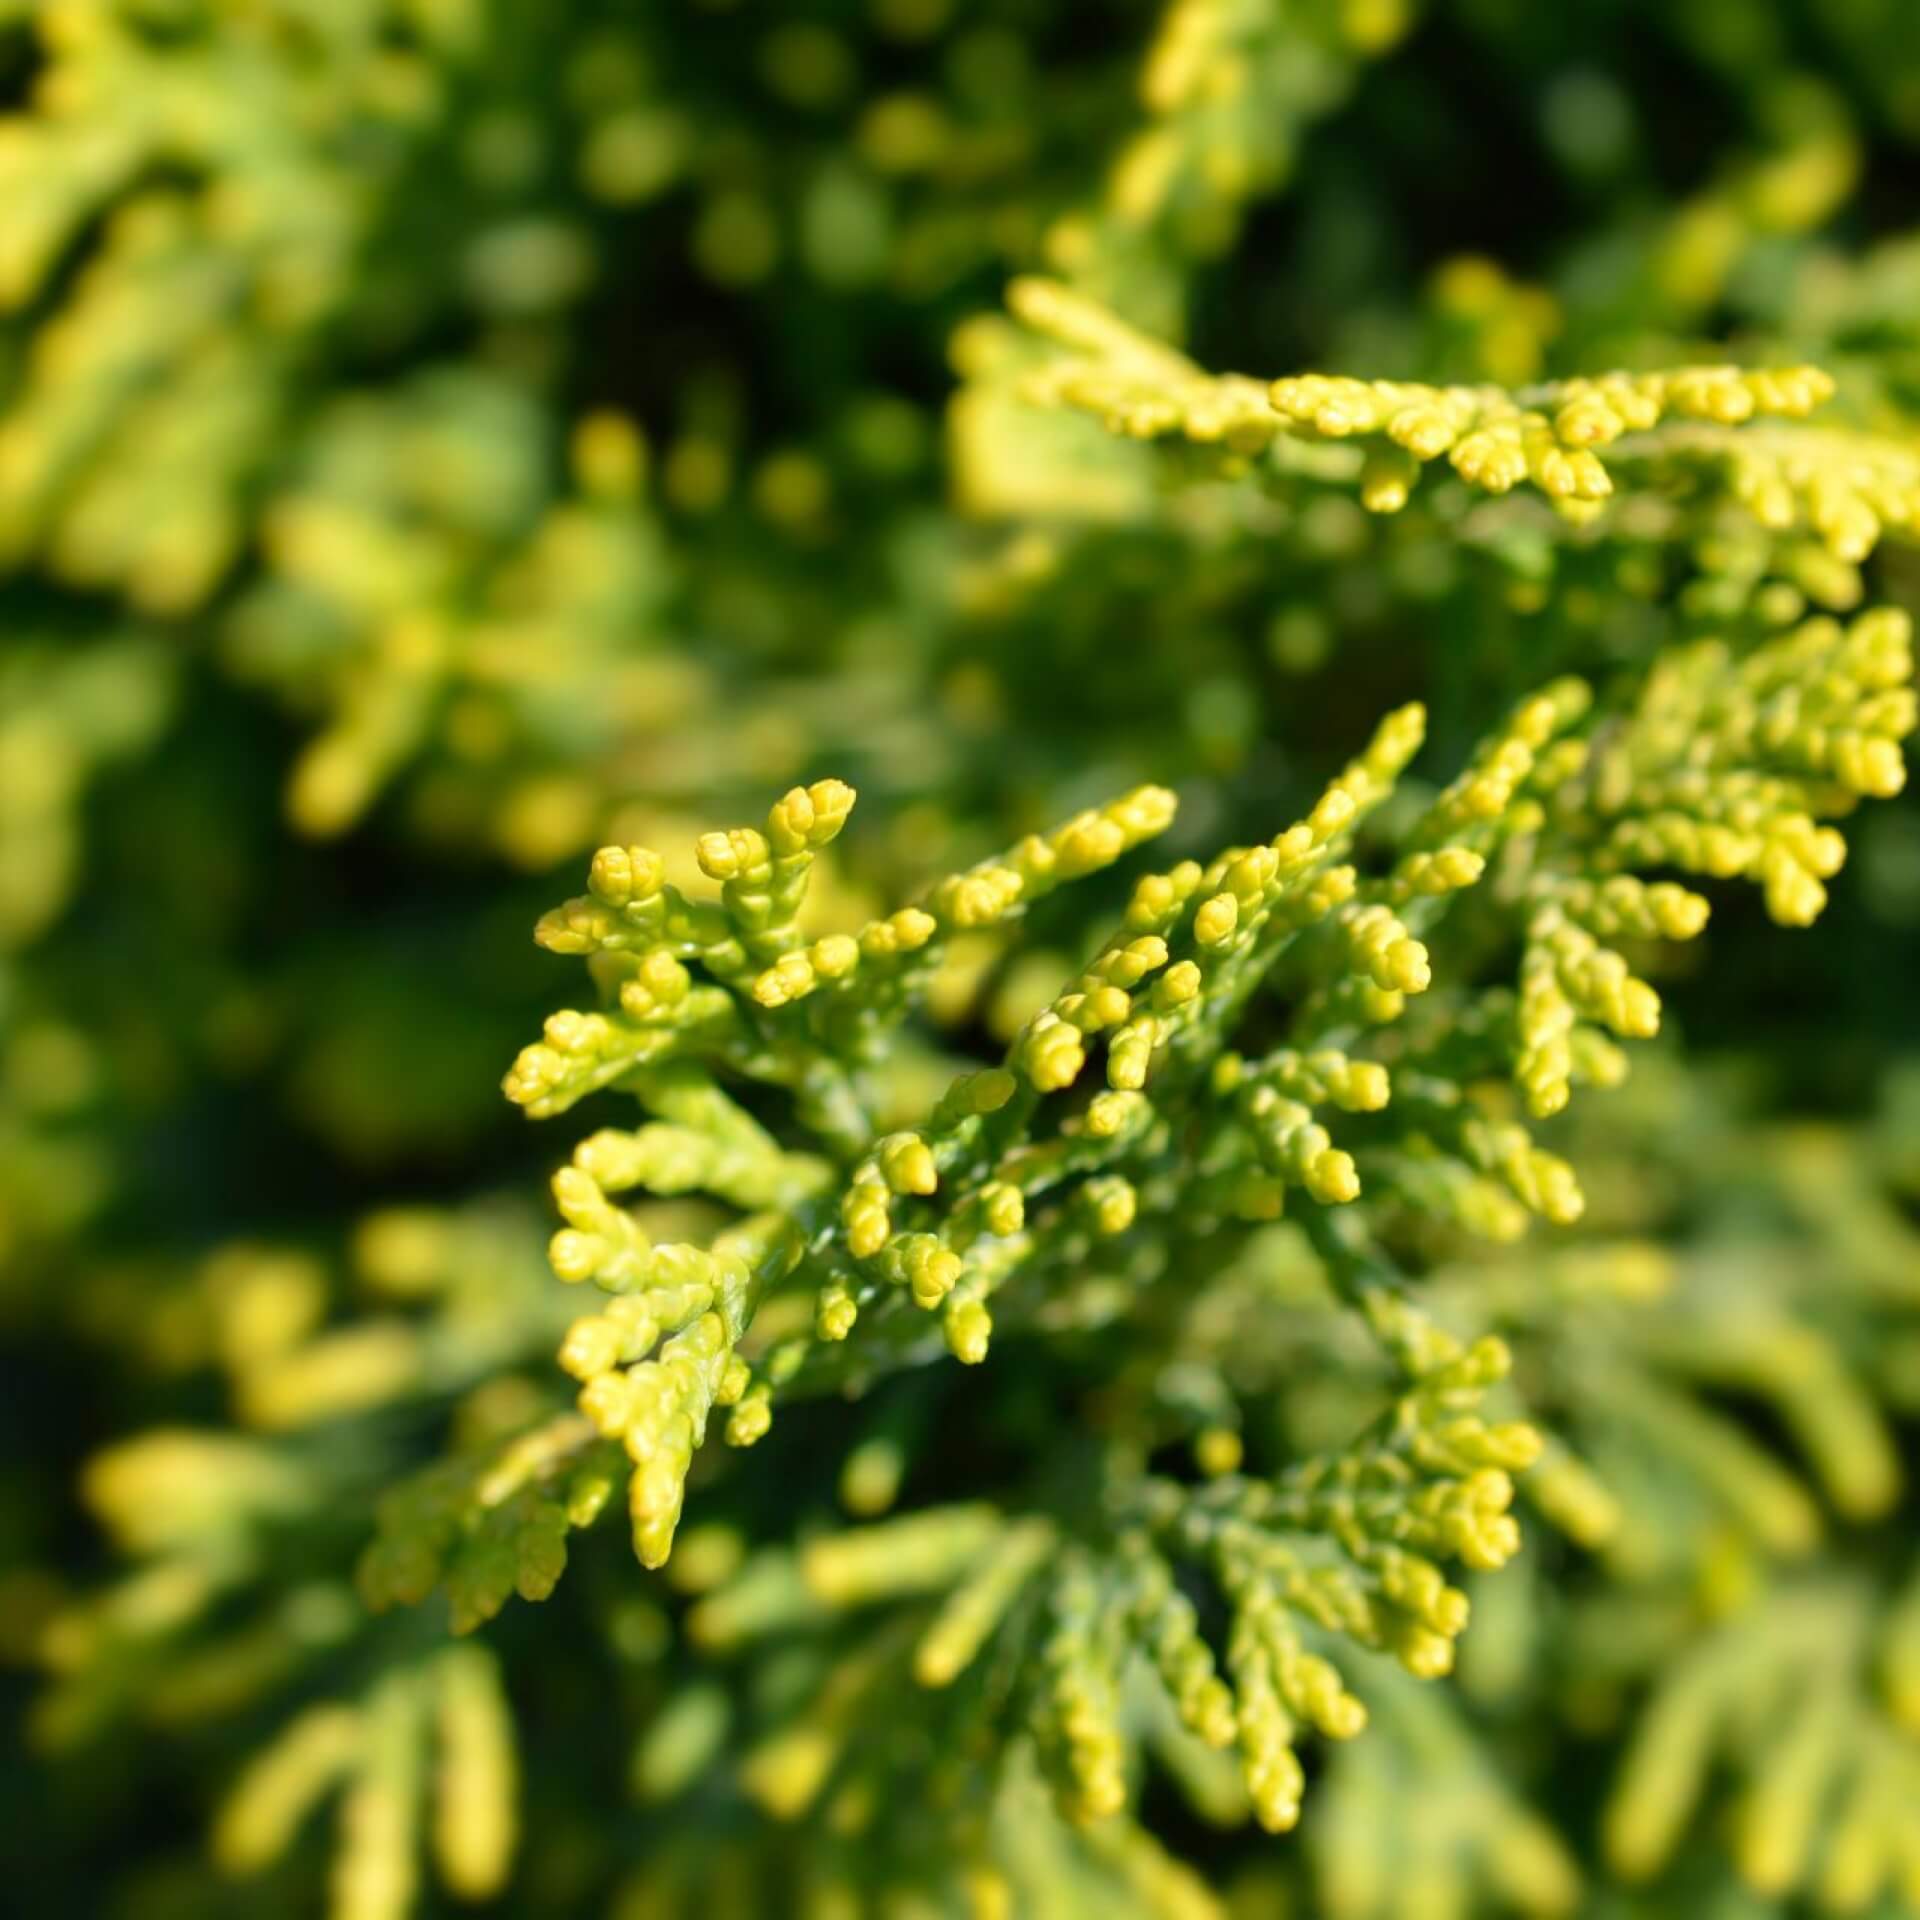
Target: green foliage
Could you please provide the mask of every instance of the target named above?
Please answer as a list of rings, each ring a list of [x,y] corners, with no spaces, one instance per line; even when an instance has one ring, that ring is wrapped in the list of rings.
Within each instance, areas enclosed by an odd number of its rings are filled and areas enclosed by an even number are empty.
[[[0,1329],[11,1348],[0,1503],[0,1632],[31,1757],[9,1763],[0,1869],[52,1911],[406,1920],[457,1899],[512,1913],[1107,1920],[1920,1912],[1920,1599],[1910,1482],[1920,1418],[1920,828],[1906,786],[1920,515],[1920,242],[1897,223],[1920,127],[1920,62],[1900,7],[1769,0],[1175,0],[1090,22],[1049,1],[0,0]]]

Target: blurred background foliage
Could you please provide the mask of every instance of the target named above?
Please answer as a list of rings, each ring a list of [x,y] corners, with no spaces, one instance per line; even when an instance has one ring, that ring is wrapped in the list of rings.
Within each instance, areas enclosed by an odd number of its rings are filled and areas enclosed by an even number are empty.
[[[1210,0],[1089,7],[997,0],[0,0],[0,1652],[7,1656],[0,1868],[32,1913],[430,1913],[465,1891],[522,1914],[827,1913],[845,1883],[887,1915],[992,1911],[903,1759],[881,1838],[773,1821],[735,1782],[741,1725],[777,1719],[818,1651],[692,1680],[683,1617],[744,1549],[892,1502],[976,1496],[1069,1438],[1127,1350],[1010,1341],[983,1378],[930,1368],[859,1404],[809,1407],[707,1496],[728,1530],[667,1580],[590,1534],[559,1594],[450,1652],[443,1605],[369,1619],[350,1584],[379,1493],[448,1442],[508,1432],[550,1404],[563,1306],[543,1269],[540,1182],[558,1151],[500,1101],[497,1077],[557,991],[525,931],[603,840],[677,847],[798,780],[844,776],[863,802],[816,890],[843,927],[1017,834],[1146,779],[1181,791],[1180,852],[1273,830],[1399,699],[1428,701],[1438,764],[1453,766],[1516,694],[1566,668],[1603,675],[1780,590],[1812,610],[1920,601],[1920,565],[1898,545],[1759,526],[1734,504],[1577,535],[1522,498],[1468,506],[1459,488],[1380,519],[1338,489],[1175,488],[1161,466],[1005,401],[1000,301],[1010,273],[1054,274],[1209,366],[1498,383],[1713,358],[1814,360],[1837,376],[1844,419],[1920,453],[1920,21],[1909,0]],[[1577,1234],[1459,1275],[1458,1324],[1507,1326],[1529,1389],[1593,1450],[1635,1520],[1601,1556],[1543,1541],[1490,1585],[1455,1688],[1370,1694],[1383,1732],[1338,1753],[1301,1839],[1276,1843],[1156,1790],[1138,1839],[1070,1859],[1015,1779],[991,1817],[1046,1913],[1435,1915],[1507,1910],[1704,1915],[1920,1907],[1920,1840],[1876,1875],[1766,1846],[1793,1784],[1719,1792],[1711,1752],[1841,1746],[1920,1835],[1920,1611],[1911,1478],[1920,1450],[1920,822],[1910,798],[1865,814],[1819,929],[1763,939],[1758,905],[1732,898],[1660,981],[1689,1054],[1571,1122],[1594,1207]],[[359,1701],[403,1775],[430,1705],[449,1751],[490,1752],[501,1683],[517,1730],[519,1852],[447,1815],[420,1888],[326,1886],[331,1840],[313,1829],[252,1879],[249,1840],[205,1837],[247,1760],[317,1703]],[[1326,1443],[1378,1389],[1335,1317],[1306,1296],[1245,1324],[1226,1280],[1213,1338],[1244,1338],[1279,1457]],[[1068,975],[1107,895],[1033,920],[1040,957],[959,942],[934,999],[951,1051],[1002,1039]],[[1702,1407],[1740,1436],[1737,1462],[1679,1438]],[[1202,1868],[1208,1891],[1147,1849],[1149,1828]],[[302,1722],[321,1770],[341,1725]]]

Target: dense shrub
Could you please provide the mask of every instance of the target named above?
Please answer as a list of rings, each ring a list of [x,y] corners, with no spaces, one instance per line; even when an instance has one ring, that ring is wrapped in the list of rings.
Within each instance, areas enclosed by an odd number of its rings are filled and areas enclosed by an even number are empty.
[[[34,1912],[398,1920],[474,1900],[515,1915],[1385,1918],[1920,1911],[1920,1220],[1920,832],[1904,788],[1920,541],[1920,40],[1901,0],[1190,0],[1098,10],[1024,0],[0,0],[0,1326],[0,1646],[20,1727],[0,1860]]]

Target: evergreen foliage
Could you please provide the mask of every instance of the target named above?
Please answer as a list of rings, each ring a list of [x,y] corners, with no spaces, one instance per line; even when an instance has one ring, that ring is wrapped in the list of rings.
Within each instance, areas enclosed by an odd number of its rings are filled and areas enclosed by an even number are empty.
[[[0,0],[0,1315],[12,1375],[0,1489],[0,1650],[22,1731],[0,1868],[49,1912],[394,1920],[446,1911],[820,1920],[1468,1920],[1468,1916],[1920,1914],[1920,1020],[1920,828],[1906,787],[1920,537],[1920,235],[1901,226],[1920,141],[1920,39],[1894,0],[1167,0],[1092,16],[1047,0]]]

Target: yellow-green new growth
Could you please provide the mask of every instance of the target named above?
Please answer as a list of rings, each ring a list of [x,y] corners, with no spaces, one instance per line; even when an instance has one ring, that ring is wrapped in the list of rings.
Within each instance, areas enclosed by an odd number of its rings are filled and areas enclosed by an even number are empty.
[[[1669,654],[1625,697],[1597,707],[1585,683],[1566,678],[1522,703],[1429,805],[1394,826],[1386,870],[1368,875],[1353,858],[1357,831],[1391,794],[1425,731],[1419,707],[1395,712],[1299,822],[1264,842],[1139,879],[1119,929],[1013,1037],[1001,1064],[959,1073],[917,1126],[877,1133],[865,1090],[953,934],[1006,920],[1052,888],[1109,864],[1172,819],[1172,795],[1147,787],[924,890],[924,904],[875,922],[827,967],[801,930],[809,866],[846,820],[854,796],[836,781],[792,791],[756,830],[707,835],[698,851],[719,901],[683,897],[648,850],[605,848],[593,859],[589,893],[541,920],[541,944],[590,958],[605,1009],[556,1015],[507,1076],[508,1095],[542,1117],[603,1086],[625,1088],[652,1117],[635,1131],[592,1134],[555,1178],[554,1272],[617,1296],[573,1328],[562,1354],[590,1423],[629,1454],[635,1543],[650,1566],[667,1557],[692,1456],[720,1408],[735,1446],[765,1434],[777,1394],[924,1351],[921,1316],[936,1315],[948,1350],[975,1365],[987,1356],[999,1299],[1032,1314],[1049,1275],[1099,1274],[1109,1245],[1166,1245],[1212,1221],[1270,1221],[1293,1194],[1340,1213],[1373,1199],[1509,1240],[1534,1216],[1569,1224],[1586,1204],[1573,1170],[1488,1093],[1488,1074],[1508,1076],[1536,1117],[1560,1111],[1577,1081],[1616,1084],[1625,1066],[1616,1044],[1657,1030],[1659,997],[1610,940],[1691,939],[1705,926],[1706,899],[1648,869],[1756,879],[1775,918],[1797,926],[1817,913],[1844,847],[1826,817],[1900,784],[1899,740],[1915,726],[1908,622],[1883,608],[1843,626],[1823,617],[1743,653],[1716,641]],[[709,1244],[653,1244],[622,1195],[704,1193],[737,1215]],[[1483,936],[1454,949],[1453,922],[1463,900],[1507,924],[1520,954],[1514,986],[1478,977]],[[1230,1044],[1250,1000],[1265,990],[1291,1007],[1286,1046],[1247,1061]],[[787,1147],[726,1090],[727,1081],[784,1088],[813,1147]],[[761,1302],[779,1292],[811,1297],[810,1330],[752,1337]],[[1335,1270],[1370,1299],[1369,1269],[1362,1228]],[[1405,1023],[1390,1058],[1368,1058],[1372,1035]]]
[[[1468,1606],[1447,1568],[1498,1569],[1516,1552],[1515,1478],[1538,1465],[1536,1504],[1580,1540],[1602,1539],[1619,1510],[1567,1446],[1481,1409],[1510,1366],[1503,1340],[1458,1341],[1411,1305],[1415,1279],[1388,1254],[1421,1219],[1497,1241],[1583,1213],[1574,1168],[1537,1144],[1518,1113],[1555,1114],[1578,1083],[1618,1084],[1625,1042],[1657,1030],[1659,998],[1618,946],[1697,937],[1709,903],[1667,873],[1752,878],[1787,925],[1813,917],[1843,848],[1828,820],[1900,783],[1899,741],[1914,728],[1909,626],[1884,608],[1751,644],[1701,640],[1604,699],[1569,677],[1526,699],[1422,807],[1385,809],[1425,733],[1418,706],[1393,713],[1295,826],[1137,880],[1119,927],[1012,1036],[1000,1063],[963,1069],[912,1124],[871,1118],[873,1084],[952,936],[1012,919],[1045,890],[1113,861],[1172,818],[1172,796],[1147,788],[944,881],[842,945],[804,935],[806,864],[845,819],[852,794],[832,782],[788,795],[761,832],[708,836],[700,854],[719,901],[683,898],[644,849],[597,854],[589,893],[541,922],[541,943],[590,958],[602,1009],[557,1016],[508,1077],[508,1093],[541,1114],[605,1085],[631,1092],[649,1117],[636,1130],[593,1133],[556,1178],[555,1272],[614,1296],[569,1332],[561,1362],[580,1381],[581,1432],[511,1495],[563,1532],[607,1490],[606,1444],[624,1448],[636,1549],[649,1566],[669,1555],[691,1459],[718,1407],[736,1446],[765,1434],[778,1398],[917,1363],[938,1347],[979,1365],[997,1326],[1038,1327],[1092,1298],[1108,1316],[1176,1281],[1188,1253],[1296,1209],[1335,1293],[1360,1313],[1400,1383],[1388,1415],[1341,1447],[1263,1478],[1246,1473],[1232,1405],[1199,1400],[1187,1431],[1210,1477],[1189,1489],[1117,1464],[1098,1528],[1055,1551],[1055,1519],[967,1506],[814,1542],[791,1569],[760,1558],[697,1610],[703,1637],[803,1628],[842,1608],[946,1593],[908,1664],[925,1687],[966,1698],[965,1676],[997,1633],[1026,1644],[1037,1752],[1073,1819],[1104,1823],[1127,1798],[1129,1672],[1144,1659],[1176,1719],[1209,1747],[1237,1747],[1244,1794],[1275,1830],[1299,1815],[1302,1730],[1343,1741],[1365,1717],[1320,1644],[1341,1636],[1427,1679],[1449,1671]],[[811,1805],[841,1755],[853,1715],[906,1643],[834,1667],[807,1716],[748,1755],[747,1789],[777,1813]],[[705,1244],[654,1244],[625,1196],[703,1193],[733,1215]],[[1664,1415],[1674,1443],[1709,1480],[1754,1485],[1721,1427]],[[1173,1580],[1183,1562],[1215,1586],[1230,1614],[1222,1668]],[[748,1113],[727,1083],[784,1089],[803,1149]],[[1235,1046],[1254,1002],[1280,1044],[1252,1057]],[[457,1496],[434,1525],[462,1530]],[[1632,1420],[1633,1381],[1612,1384]]]
[[[1236,374],[1213,375],[1064,284],[1032,278],[1014,282],[1007,303],[1024,336],[984,329],[967,345],[966,364],[988,383],[1008,373],[1027,405],[1088,415],[1124,440],[1182,442],[1220,455],[1225,472],[1293,473],[1353,488],[1369,511],[1391,514],[1405,508],[1423,477],[1442,462],[1469,489],[1496,496],[1530,486],[1570,522],[1593,521],[1620,486],[1657,485],[1666,474],[1687,475],[1690,488],[1722,488],[1770,531],[1806,530],[1840,564],[1863,560],[1885,532],[1920,538],[1920,461],[1904,442],[1844,428],[1798,424],[1834,396],[1834,380],[1817,367],[1746,368],[1725,364],[1575,378],[1512,389],[1301,374],[1267,382]],[[992,507],[994,482],[984,471],[972,485],[981,505]]]

